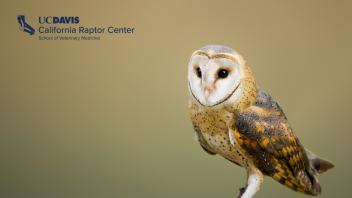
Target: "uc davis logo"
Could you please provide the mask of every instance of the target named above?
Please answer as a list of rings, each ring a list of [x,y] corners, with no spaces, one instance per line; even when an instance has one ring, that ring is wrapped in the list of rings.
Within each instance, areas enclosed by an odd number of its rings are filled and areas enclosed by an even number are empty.
[[[25,16],[23,15],[18,15],[17,18],[18,22],[20,25],[20,30],[28,33],[29,35],[33,35],[35,33],[35,29],[28,24],[25,20]]]

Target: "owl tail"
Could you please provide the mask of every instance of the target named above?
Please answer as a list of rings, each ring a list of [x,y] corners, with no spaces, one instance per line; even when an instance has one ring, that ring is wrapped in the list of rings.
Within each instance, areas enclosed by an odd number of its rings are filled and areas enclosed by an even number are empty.
[[[325,159],[323,159],[319,157],[315,154],[309,150],[307,149],[305,149],[306,153],[310,163],[310,167],[313,169],[314,173],[311,174],[317,175],[317,173],[321,174],[334,167],[334,164],[333,164],[329,161]]]
[[[309,160],[310,168],[311,169],[306,172],[306,175],[310,178],[312,186],[311,190],[306,194],[317,195],[321,194],[321,187],[317,178],[318,174],[324,173],[325,172],[330,169],[334,167],[334,164],[333,164],[327,160],[320,158],[315,154],[309,150],[307,149],[305,149],[307,156]]]

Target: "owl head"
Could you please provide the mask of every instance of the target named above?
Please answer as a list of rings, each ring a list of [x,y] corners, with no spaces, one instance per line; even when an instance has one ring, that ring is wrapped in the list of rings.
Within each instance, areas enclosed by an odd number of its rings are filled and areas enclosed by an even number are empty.
[[[196,102],[205,107],[214,107],[228,104],[232,106],[239,103],[249,94],[247,88],[256,93],[256,89],[254,79],[249,67],[241,56],[235,51],[229,47],[218,45],[208,45],[196,51],[192,54],[188,67],[188,79],[190,95]]]

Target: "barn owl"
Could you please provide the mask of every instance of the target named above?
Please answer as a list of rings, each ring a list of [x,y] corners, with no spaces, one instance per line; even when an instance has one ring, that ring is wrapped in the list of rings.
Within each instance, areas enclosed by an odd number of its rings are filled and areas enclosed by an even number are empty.
[[[290,126],[282,109],[276,101],[265,91],[257,88],[251,69],[241,55],[229,47],[217,45],[209,45],[193,52],[188,67],[188,85],[190,98],[189,103],[190,115],[197,141],[206,152],[212,155],[217,154],[247,170],[247,184],[239,190],[239,198],[252,198],[259,189],[263,181],[263,175],[268,176],[295,191],[311,195],[319,195],[322,191],[316,175],[326,171],[334,166],[330,161],[320,158],[302,145]]]

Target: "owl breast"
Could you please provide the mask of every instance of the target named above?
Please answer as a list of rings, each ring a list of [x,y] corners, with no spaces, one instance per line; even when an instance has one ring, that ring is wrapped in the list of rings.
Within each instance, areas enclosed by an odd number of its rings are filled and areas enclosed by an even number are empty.
[[[228,125],[233,119],[232,113],[225,110],[201,109],[195,107],[191,109],[191,118],[195,129],[198,134],[199,138],[199,142],[203,148],[213,153],[218,154],[231,161],[241,166],[245,167],[249,167],[249,162],[244,151],[240,147],[237,143],[231,144],[229,136],[229,130]]]

